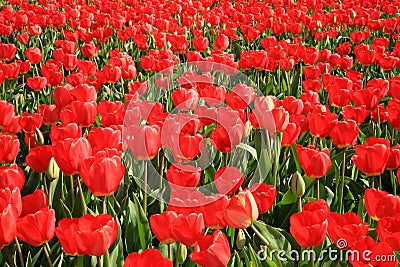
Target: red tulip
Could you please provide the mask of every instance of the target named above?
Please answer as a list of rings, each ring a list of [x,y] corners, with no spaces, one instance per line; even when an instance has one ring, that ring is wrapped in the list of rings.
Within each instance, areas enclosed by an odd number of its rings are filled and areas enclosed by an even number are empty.
[[[249,190],[240,191],[240,192],[231,198],[228,205],[225,209],[225,217],[224,219],[227,226],[234,228],[244,229],[248,227],[254,223],[258,219],[259,213],[255,199],[251,192]]]
[[[390,153],[385,169],[391,170],[398,169],[396,168],[400,167],[400,145],[396,145],[390,148]]]
[[[124,165],[122,163],[121,157],[120,153],[115,150],[108,150],[106,151],[98,151],[95,155],[84,160],[80,166],[80,175],[83,181],[92,193],[97,196],[105,196],[112,195],[117,189],[124,175],[125,171]]]
[[[229,46],[229,40],[228,36],[224,35],[225,34],[221,34],[217,36],[216,35],[214,42],[215,40],[214,50],[224,50],[228,48]]]
[[[14,106],[12,103],[7,102],[3,100],[0,100],[0,114],[2,114],[2,116],[0,116],[0,130],[1,130],[5,127],[6,127],[11,123],[13,118],[16,116]]]
[[[306,203],[303,207],[303,211],[312,211],[321,210],[326,214],[328,215],[330,212],[330,208],[326,201],[322,199],[319,199],[319,200]]]
[[[224,86],[220,86],[210,85],[205,87],[199,91],[200,97],[202,97],[206,102],[209,106],[218,106],[222,104],[225,100],[226,90]]]
[[[282,107],[277,107],[271,110],[275,125],[275,130],[278,132],[283,132],[286,128],[289,122],[289,113]]]
[[[41,127],[43,120],[42,116],[40,114],[34,113],[36,114],[32,114],[25,112],[19,117],[19,118],[18,122],[23,131],[27,133],[34,133],[37,127],[38,129]]]
[[[361,217],[356,214],[352,212],[347,212],[341,215],[341,214],[335,212],[331,212],[328,216],[328,234],[331,240],[341,249],[348,249],[352,247],[355,242],[366,236],[369,227],[368,223],[362,223]],[[339,244],[338,241],[342,239],[346,240],[345,244]]]
[[[372,238],[370,236],[366,236],[360,240],[355,243],[351,249],[352,253],[349,255],[349,262],[354,266],[363,266],[386,267],[398,267],[398,261],[394,255],[393,249],[385,242],[377,242]],[[388,259],[384,261],[383,259]]]
[[[171,228],[178,215],[173,211],[165,211],[161,214],[157,214],[150,216],[150,224],[152,231],[158,240],[163,243],[168,245],[174,243],[175,241],[171,232]]]
[[[186,216],[180,214],[176,217],[172,223],[171,227],[171,231],[173,239],[189,247],[194,246],[197,241],[204,235],[204,225],[203,214],[192,213]]]
[[[371,218],[375,220],[379,220],[386,217],[396,217],[400,215],[400,197],[389,194],[387,192],[372,188],[372,189],[369,188],[365,190],[364,197],[365,204],[368,214]]]
[[[103,128],[99,127],[92,127],[88,135],[88,140],[90,144],[93,149],[94,154],[95,153],[102,150],[109,149],[115,149],[121,151],[122,151],[122,135],[121,130],[120,130],[116,127],[107,127]]]
[[[200,180],[201,172],[201,168],[192,166],[190,165],[185,165],[177,163],[178,164],[171,164],[170,168],[167,170],[166,175],[167,179],[169,183],[174,185],[193,188],[197,186]]]
[[[352,160],[354,163],[361,171],[369,176],[376,176],[381,174],[384,170],[388,160],[390,153],[390,145],[389,140],[382,138],[369,137],[366,140],[364,145],[357,145],[355,148],[357,154],[352,156]]]
[[[296,145],[296,150],[300,164],[303,169],[308,177],[313,178],[320,178],[326,174],[329,170],[332,164],[330,158],[330,153],[327,148],[320,150],[315,148],[311,146],[304,147],[300,145]]]
[[[124,105],[121,101],[109,102],[110,101],[101,100],[98,109],[101,117],[100,121],[104,127],[106,127],[114,125],[122,125],[124,120],[124,118],[126,111]]]
[[[76,68],[78,62],[77,57],[76,55],[70,54],[65,54],[62,59],[63,65],[65,69],[70,71]]]
[[[214,181],[216,187],[219,192],[219,193],[229,195],[227,196],[234,194],[239,188],[242,184],[244,180],[244,176],[240,171],[240,170],[235,167],[231,167],[227,166],[229,167],[224,167],[219,169],[215,172]]]
[[[25,183],[25,178],[23,170],[16,164],[12,164],[9,166],[0,166],[0,189],[2,189],[10,187],[16,187],[21,190],[22,190],[23,187]]]
[[[335,144],[338,148],[350,148],[354,146],[357,140],[358,132],[358,127],[356,122],[352,120],[348,121],[336,121],[334,125],[335,125],[329,134]]]
[[[161,143],[160,130],[157,125],[147,126],[149,125],[141,126],[132,125],[126,129],[127,134],[126,138],[128,145],[135,157],[139,160],[150,160],[154,158],[158,152],[161,147]]]
[[[71,104],[73,114],[76,119],[76,123],[82,127],[89,127],[95,122],[97,115],[97,106],[96,102],[89,102],[73,101]]]
[[[21,240],[33,246],[39,246],[49,241],[53,238],[54,234],[55,226],[55,213],[54,209],[44,208],[39,210],[34,213],[25,215],[24,217],[18,219],[17,224],[17,237]]]
[[[204,52],[208,47],[209,45],[209,41],[207,37],[197,37],[192,39],[192,43],[196,51],[200,52]]]
[[[256,202],[259,213],[260,214],[266,213],[270,210],[274,203],[277,195],[277,192],[275,186],[266,184],[264,183],[255,183],[250,189],[253,195]]]
[[[352,106],[345,106],[342,112],[341,113],[344,118],[346,121],[353,120],[359,125],[362,124],[368,115],[370,113],[366,110],[365,106],[356,107]]]
[[[35,171],[35,172],[40,173],[47,171],[49,163],[52,157],[53,157],[52,152],[52,146],[48,145],[43,145],[45,146],[41,146],[35,147],[31,149],[26,157],[26,164]]]
[[[51,140],[53,145],[59,141],[63,141],[64,139],[71,138],[75,139],[76,138],[82,137],[82,129],[75,123],[72,123],[60,126],[53,125],[51,126],[50,137]]]
[[[18,153],[19,152],[20,144],[19,140],[17,136],[6,135],[0,134],[0,164],[9,164],[13,162],[15,160]]]
[[[337,119],[337,115],[329,112],[329,110],[327,111],[318,111],[316,110],[311,113],[308,118],[309,122],[309,125],[311,134],[317,137],[323,138],[327,137],[334,126],[334,121],[338,120]]]
[[[198,102],[199,98],[199,96],[196,90],[192,89],[190,89],[178,88],[172,92],[172,99],[175,106],[177,110],[184,111],[191,110],[195,108]]]
[[[40,189],[36,189],[32,194],[25,195],[27,196],[22,197],[21,201],[22,203],[22,211],[20,216],[23,217],[29,214],[33,214],[42,209],[47,208],[48,208],[48,198],[44,191]]]
[[[17,49],[15,45],[11,43],[0,43],[0,59],[2,59],[4,61],[11,61],[14,57]]]
[[[190,254],[190,258],[196,263],[204,267],[224,267],[227,265],[231,255],[229,243],[224,233],[219,230],[215,230],[212,235],[205,235],[199,240],[194,248],[194,251]]]
[[[400,218],[399,216],[395,217],[388,217],[380,219],[377,226],[376,231],[380,241],[385,242],[394,250],[400,250],[400,230],[399,226]]]
[[[51,125],[55,124],[59,121],[60,115],[60,108],[55,105],[51,105],[43,104],[41,105],[40,105],[37,111],[43,118],[43,123],[46,125]]]
[[[54,158],[60,169],[65,175],[71,175],[78,174],[81,166],[85,160],[91,156],[92,152],[90,145],[87,139],[82,137],[77,139],[68,138],[53,144],[52,150]]]
[[[81,217],[72,219],[66,218],[59,221],[55,231],[56,235],[60,242],[62,247],[67,254],[75,256],[78,255],[101,256],[105,253],[114,242],[117,236],[118,229],[118,225],[114,218],[107,214],[103,214],[95,216],[87,214]]]
[[[283,132],[282,134],[282,138],[281,143],[282,147],[289,147],[293,145],[296,142],[301,131],[301,127],[296,125],[295,123],[288,123],[286,128]]]
[[[21,211],[21,199],[20,190],[17,188],[13,189],[7,188],[0,190],[0,212],[1,210],[0,217],[0,249],[14,241],[16,236],[16,221]]]
[[[202,212],[204,216],[204,220],[205,226],[213,230],[218,229],[225,228],[226,224],[224,220],[224,211],[230,201],[226,195],[219,194],[215,194],[211,196],[207,196],[206,203],[208,203],[203,206],[203,210]]]
[[[30,63],[35,64],[37,64],[41,62],[42,60],[42,53],[40,49],[38,48],[31,47],[25,50],[25,55],[30,62]]]
[[[173,265],[170,259],[166,258],[163,258],[163,257],[160,252],[156,249],[145,249],[142,253],[134,252],[129,254],[125,260],[124,267],[138,267],[142,266],[151,267],[172,267]]]
[[[290,232],[293,236],[299,245],[304,248],[314,246],[318,246],[322,244],[325,238],[327,230],[328,223],[325,211],[320,210],[314,211],[305,211],[298,213],[293,214],[290,218]]]

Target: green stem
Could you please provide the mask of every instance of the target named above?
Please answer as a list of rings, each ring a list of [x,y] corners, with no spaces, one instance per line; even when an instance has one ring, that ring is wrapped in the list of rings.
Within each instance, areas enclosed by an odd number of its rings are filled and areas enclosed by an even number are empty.
[[[80,180],[78,175],[77,174],[76,178],[78,186],[79,193],[80,199],[82,203],[83,209],[84,214],[87,214],[87,208],[85,200],[83,193],[83,192]]]
[[[391,175],[391,179],[392,181],[393,191],[394,195],[397,195],[397,183],[396,178],[394,174],[394,170],[392,170],[390,171]]]
[[[106,214],[107,212],[107,198],[108,197],[104,196],[102,198],[102,208],[103,214]]]
[[[148,162],[146,161],[144,161],[144,179],[143,200],[143,204],[144,212],[147,216],[147,185],[148,181],[147,167]]]
[[[20,261],[22,266],[25,266],[24,260],[22,252],[20,243],[19,242],[17,236],[15,239],[16,246],[18,253]]]
[[[50,267],[53,267],[53,264],[49,253],[50,253],[47,243],[44,243],[43,246],[46,257]]]
[[[345,181],[345,177],[346,159],[346,149],[344,149],[343,154],[342,171],[341,181],[341,185],[339,199],[339,212],[342,213],[340,212],[344,211],[344,206],[342,210],[343,201],[343,197]]]
[[[316,197],[318,201],[320,198],[320,178],[317,178],[316,181]]]

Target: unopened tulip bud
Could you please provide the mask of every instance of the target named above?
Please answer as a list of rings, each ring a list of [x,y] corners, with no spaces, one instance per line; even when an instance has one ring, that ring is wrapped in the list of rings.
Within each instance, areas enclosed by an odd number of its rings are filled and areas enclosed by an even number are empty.
[[[34,135],[34,139],[37,145],[42,146],[44,143],[44,137],[41,131],[39,130],[41,129],[36,128]]]
[[[303,178],[300,173],[296,171],[292,176],[291,181],[291,189],[294,194],[299,198],[300,198],[304,195],[306,186]]]
[[[47,177],[48,175],[49,180],[53,180],[58,178],[59,176],[60,171],[59,167],[56,162],[54,158],[50,158],[52,159],[50,160],[47,172]]]
[[[252,125],[250,121],[246,121],[245,125],[243,126],[245,126],[245,130],[244,132],[246,137],[248,137],[250,135],[252,127]]]
[[[236,245],[239,250],[242,250],[245,245],[246,241],[245,233],[244,233],[243,229],[239,229],[236,239]]]
[[[179,244],[177,251],[176,259],[178,264],[183,264],[185,261],[187,257],[187,248],[184,244],[180,243]]]

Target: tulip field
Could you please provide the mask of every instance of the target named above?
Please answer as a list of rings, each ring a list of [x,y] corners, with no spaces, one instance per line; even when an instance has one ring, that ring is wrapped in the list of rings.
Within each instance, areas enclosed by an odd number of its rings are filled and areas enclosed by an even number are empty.
[[[0,266],[16,267],[55,266],[144,267],[309,266],[397,267],[400,257],[400,2],[396,0],[129,0],[0,0]]]

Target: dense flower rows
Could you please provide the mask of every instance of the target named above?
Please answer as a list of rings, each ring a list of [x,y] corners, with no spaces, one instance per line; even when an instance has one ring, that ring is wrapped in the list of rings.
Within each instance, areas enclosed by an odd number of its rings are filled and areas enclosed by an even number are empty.
[[[400,175],[400,75],[400,32],[399,1],[367,0],[363,1],[305,0],[294,1],[162,0],[145,1],[129,0],[70,0],[54,1],[0,0],[0,262],[2,266],[206,266],[398,266],[400,243],[400,198],[397,194]],[[310,258],[293,257],[306,251],[315,253]],[[336,258],[324,252],[336,248]]]

